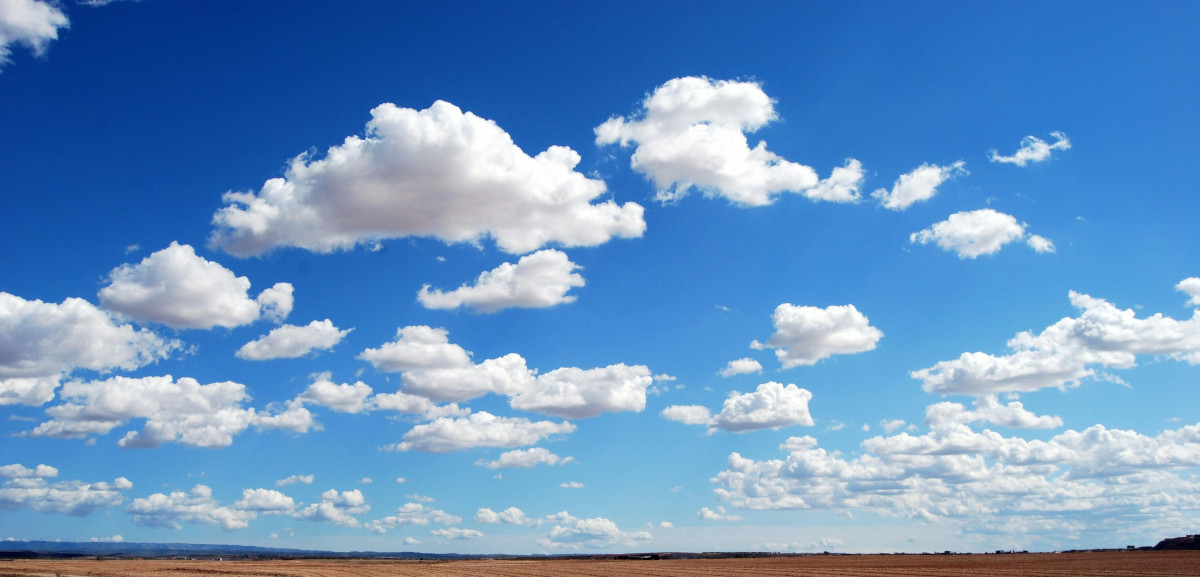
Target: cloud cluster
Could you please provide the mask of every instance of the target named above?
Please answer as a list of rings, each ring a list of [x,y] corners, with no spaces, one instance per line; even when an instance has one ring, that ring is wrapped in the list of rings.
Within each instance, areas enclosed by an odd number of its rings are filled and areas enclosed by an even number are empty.
[[[496,123],[439,100],[425,110],[401,108],[387,102],[373,109],[364,137],[350,136],[340,145],[329,148],[324,158],[312,159],[305,153],[291,160],[284,177],[268,180],[258,192],[230,192],[224,195],[225,206],[214,215],[211,245],[238,256],[254,256],[288,245],[326,254],[382,239],[405,237],[435,237],[448,243],[477,242],[490,235],[504,252],[523,254],[554,242],[566,246],[596,246],[616,237],[639,237],[644,233],[643,207],[634,203],[592,202],[606,192],[605,184],[573,170],[581,157],[568,147],[554,146],[531,158]]]
[[[168,494],[156,493],[144,498],[135,499],[127,508],[126,512],[132,515],[134,523],[149,527],[164,527],[178,530],[182,528],[181,523],[218,525],[224,530],[229,532],[247,527],[250,521],[257,517],[257,512],[222,506],[213,498],[211,488],[205,485],[199,484],[188,492],[176,491]]]
[[[435,453],[442,453],[484,447],[512,448],[535,444],[548,437],[573,432],[576,426],[568,422],[532,421],[524,418],[502,417],[480,410],[464,417],[440,417],[431,422],[415,426],[403,436],[402,442],[385,448],[400,451],[414,450]]]
[[[247,360],[267,360],[281,358],[296,358],[306,355],[315,350],[329,350],[341,341],[352,329],[340,330],[328,319],[321,321],[313,321],[305,326],[285,324],[272,330],[266,335],[244,345],[234,354],[239,358]]]
[[[622,531],[613,521],[602,517],[583,519],[575,517],[564,511],[554,515],[548,516],[545,521],[552,522],[553,526],[547,536],[538,542],[544,546],[577,549],[583,548],[598,549],[621,547],[635,547],[652,540],[652,535],[646,531],[628,532]]]
[[[924,164],[910,172],[900,176],[895,182],[891,190],[883,189],[878,189],[870,195],[879,201],[880,205],[888,210],[899,211],[905,210],[914,203],[926,201],[937,194],[937,188],[945,182],[958,176],[968,174],[965,168],[965,162],[960,160],[950,165],[944,166],[929,164]]]
[[[922,381],[924,390],[931,393],[981,395],[1009,392],[1026,392],[1052,387],[1062,388],[1076,385],[1083,379],[1097,376],[1097,368],[1121,369],[1135,366],[1138,355],[1154,355],[1200,365],[1200,312],[1194,312],[1191,319],[1181,321],[1157,314],[1140,320],[1132,309],[1123,310],[1102,299],[1071,291],[1069,297],[1073,306],[1082,311],[1078,317],[1066,317],[1037,334],[1023,331],[1007,342],[1012,354],[1000,356],[979,352],[964,353],[957,359],[938,362],[934,366],[912,372],[911,376]],[[1187,292],[1185,281],[1176,286]]]
[[[475,516],[475,521],[479,523],[490,524],[499,524],[528,525],[536,523],[537,521],[528,517],[522,510],[516,507],[510,507],[502,511],[497,512],[487,508],[479,508]]]
[[[992,162],[1009,163],[1018,166],[1024,166],[1028,163],[1041,162],[1049,158],[1054,150],[1067,150],[1071,148],[1071,144],[1065,133],[1056,131],[1051,134],[1056,140],[1052,145],[1032,135],[1026,137],[1022,140],[1020,149],[1013,156],[1003,156],[998,154],[996,150],[990,151],[989,158]]]
[[[544,308],[574,302],[577,297],[566,294],[571,288],[585,286],[584,278],[574,271],[581,267],[569,260],[565,253],[550,248],[522,257],[516,264],[504,263],[495,269],[481,273],[473,285],[463,285],[457,289],[446,292],[423,285],[418,294],[418,301],[427,308],[449,310],[465,307],[484,313],[492,313],[508,308]]]
[[[32,469],[19,464],[0,466],[0,508],[9,510],[28,509],[43,513],[60,514],[83,517],[98,509],[118,505],[124,500],[121,492],[131,489],[133,485],[127,478],[120,477],[112,482],[87,483],[80,481],[65,481],[51,482],[46,479],[56,478],[60,472],[53,466],[39,465]]]
[[[128,324],[119,324],[112,316],[81,299],[69,298],[58,304],[29,300],[0,291],[0,405],[18,404],[39,405],[51,401],[62,377],[78,370],[105,372],[116,369],[133,370],[166,357],[182,345],[178,341],[164,339],[147,329],[137,329]]]
[[[946,220],[935,224],[928,228],[910,235],[910,243],[926,244],[933,242],[944,250],[954,252],[962,259],[997,253],[1005,245],[1022,239],[1038,253],[1054,252],[1055,248],[1052,242],[1038,235],[1026,235],[1026,225],[1019,223],[1015,217],[990,209],[954,213]]]
[[[814,422],[809,412],[808,403],[812,397],[812,393],[793,384],[784,385],[776,382],[768,382],[758,386],[755,392],[747,393],[734,392],[725,400],[721,412],[714,416],[706,407],[695,405],[672,405],[662,411],[662,417],[687,424],[708,426],[710,434],[719,430],[740,433],[768,428],[773,429],[795,425],[812,426]]]
[[[855,162],[850,162],[819,187],[817,173],[810,167],[791,162],[767,150],[765,141],[750,147],[746,136],[778,118],[772,101],[756,82],[712,80],[702,76],[670,79],[645,98],[637,117],[613,117],[594,129],[597,145],[637,145],[631,159],[632,168],[648,177],[657,188],[656,199],[665,202],[678,201],[694,187],[708,196],[721,196],[739,206],[760,206],[772,204],[780,192],[789,191],[799,193],[818,186],[811,198],[844,202],[855,200],[862,167]]]
[[[775,349],[776,356],[785,369],[797,366],[812,365],[823,359],[836,354],[852,354],[873,350],[883,335],[882,331],[870,325],[868,318],[851,305],[833,306],[822,308],[784,303],[775,308],[772,318],[776,331],[764,344],[753,340],[751,347],[760,350],[768,348]]]
[[[506,468],[532,468],[540,464],[551,465],[560,465],[575,461],[573,457],[561,457],[542,447],[526,449],[517,449],[503,453],[494,461],[480,460],[475,463],[489,469]]]
[[[37,0],[6,0],[0,3],[0,66],[10,62],[11,48],[12,44],[23,44],[37,56],[43,55],[49,43],[58,38],[58,29],[69,27],[69,20],[63,11],[54,3]]]
[[[138,320],[157,323],[180,329],[208,329],[216,326],[233,327],[249,324],[263,316],[277,322],[287,317],[293,307],[292,284],[278,283],[262,292],[254,299],[249,298],[250,281],[245,277],[237,277],[229,269],[197,255],[193,247],[172,242],[170,246],[152,254],[136,265],[124,264],[109,272],[109,284],[100,290],[98,295],[104,308]]]
[[[451,515],[443,511],[429,508],[422,504],[409,502],[400,507],[396,514],[370,522],[365,525],[367,529],[376,534],[383,534],[390,530],[403,526],[420,525],[425,526],[433,522],[445,525],[452,525],[462,521],[461,517]]]

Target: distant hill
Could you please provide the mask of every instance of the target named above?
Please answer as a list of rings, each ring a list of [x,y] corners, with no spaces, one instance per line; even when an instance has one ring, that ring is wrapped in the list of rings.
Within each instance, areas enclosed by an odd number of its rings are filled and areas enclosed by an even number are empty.
[[[1200,550],[1200,533],[1183,537],[1164,539],[1154,546],[1154,550]]]

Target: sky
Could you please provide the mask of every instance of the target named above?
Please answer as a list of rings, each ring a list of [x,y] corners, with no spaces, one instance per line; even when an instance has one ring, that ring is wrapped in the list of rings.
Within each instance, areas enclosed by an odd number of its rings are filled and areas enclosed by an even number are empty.
[[[309,549],[523,554],[651,551],[924,552],[1126,547],[1200,531],[1200,255],[1196,166],[1200,152],[1200,5],[1189,2],[647,2],[92,1],[0,0],[0,539],[238,544]]]

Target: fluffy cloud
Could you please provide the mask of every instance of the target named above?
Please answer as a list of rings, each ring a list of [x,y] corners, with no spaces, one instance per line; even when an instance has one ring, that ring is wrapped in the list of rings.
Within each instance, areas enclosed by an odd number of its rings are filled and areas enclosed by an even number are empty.
[[[490,393],[509,396],[512,408],[571,418],[584,418],[598,415],[604,412],[641,411],[646,403],[646,389],[653,381],[650,370],[644,366],[619,364],[586,370],[572,367],[559,368],[540,375],[528,368],[524,358],[514,353],[475,364],[471,359],[471,354],[460,346],[449,342],[448,331],[425,326],[411,326],[398,329],[396,341],[365,350],[357,357],[371,363],[376,369],[390,372],[403,371],[401,382],[405,392],[437,401],[464,401]]]
[[[50,42],[58,38],[58,30],[69,26],[69,19],[56,4],[39,0],[0,0],[0,66],[10,62],[11,44],[22,44],[39,56],[43,54]]]
[[[715,510],[703,506],[698,512],[698,517],[702,520],[727,521],[740,521],[744,519],[741,516],[728,514],[724,507],[719,507]]]
[[[575,549],[583,548],[596,549],[619,547],[633,547],[652,540],[652,535],[646,531],[630,532],[621,531],[615,523],[608,519],[600,517],[587,519],[576,518],[563,511],[547,519],[555,523],[550,532],[540,543],[545,546],[559,547]]]
[[[670,406],[661,413],[666,418],[689,424],[708,425],[710,434],[718,430],[740,433],[767,428],[777,429],[781,427],[795,425],[812,426],[814,422],[809,412],[808,403],[812,397],[812,393],[793,384],[783,385],[776,382],[768,382],[758,386],[755,392],[747,393],[733,392],[725,401],[721,412],[713,417],[706,407],[699,406]]]
[[[755,509],[828,509],[848,514],[864,511],[881,515],[960,523],[966,531],[1000,527],[1013,532],[1041,532],[1056,536],[1083,531],[1116,531],[1137,519],[1186,516],[1200,510],[1200,496],[1196,493],[1191,475],[1179,473],[1200,464],[1200,424],[1163,432],[1155,437],[1096,425],[1082,431],[1069,430],[1044,441],[1005,436],[990,430],[976,430],[968,424],[1012,420],[1016,425],[1048,426],[1058,422],[1056,417],[1036,417],[1017,405],[1000,406],[992,399],[977,404],[975,412],[940,404],[927,409],[928,433],[874,437],[861,443],[865,453],[851,458],[819,448],[812,437],[791,438],[780,447],[788,453],[785,459],[757,461],[732,453],[728,469],[715,476],[717,498],[734,506]]]
[[[865,177],[861,162],[853,158],[847,159],[844,166],[834,168],[829,178],[820,181],[815,187],[806,190],[802,193],[811,199],[842,203],[852,203],[861,201],[860,188]]]
[[[595,204],[591,202],[606,192],[605,184],[573,170],[581,157],[568,147],[554,146],[532,158],[522,151],[498,125],[440,100],[420,111],[385,103],[372,110],[365,137],[349,136],[341,145],[330,147],[323,159],[313,160],[305,153],[292,160],[283,178],[268,179],[259,192],[229,192],[222,197],[227,204],[214,215],[210,244],[238,256],[259,255],[278,247],[293,246],[324,253],[351,248],[357,244],[398,237],[435,237],[449,243],[477,242],[490,235],[501,249],[514,255],[532,251],[550,243],[572,246],[595,246],[618,237],[638,237],[644,233],[643,207],[632,202],[621,206],[610,200]]]
[[[308,485],[312,484],[315,478],[316,477],[310,474],[308,475],[292,475],[286,478],[275,481],[276,486],[283,487],[291,484],[300,483]]]
[[[1053,144],[1049,144],[1042,140],[1031,135],[1024,138],[1021,143],[1021,147],[1013,156],[1000,156],[995,149],[989,152],[989,159],[993,162],[1010,163],[1021,167],[1031,162],[1040,162],[1048,159],[1054,150],[1067,150],[1071,148],[1071,143],[1064,133],[1055,131],[1050,134],[1057,140]]]
[[[818,185],[818,177],[812,168],[788,161],[766,149],[766,142],[760,142],[752,149],[745,135],[777,119],[772,101],[756,82],[716,81],[701,77],[672,78],[643,100],[639,118],[613,117],[595,129],[597,145],[637,143],[631,162],[632,168],[648,177],[657,188],[656,199],[665,202],[680,200],[694,187],[708,196],[721,196],[740,206],[761,206],[773,203],[781,191],[801,192]],[[845,195],[846,173],[835,173],[829,185],[812,197]]]
[[[363,526],[353,515],[364,513],[370,510],[361,491],[357,489],[340,493],[333,488],[321,494],[319,503],[313,503],[294,512],[292,516],[298,519],[316,522],[331,523],[338,526],[355,527]]]
[[[357,413],[371,410],[371,405],[368,401],[373,389],[361,381],[353,384],[336,384],[331,381],[329,373],[324,373],[299,396],[305,401],[329,408],[339,412]]]
[[[216,326],[233,327],[249,324],[264,316],[278,322],[290,313],[293,303],[292,295],[293,287],[288,283],[279,283],[264,291],[255,299],[249,299],[250,281],[245,277],[237,277],[229,269],[197,255],[191,246],[172,242],[170,246],[152,254],[136,265],[125,264],[109,272],[109,284],[100,290],[99,297],[103,307],[138,320],[160,323],[175,328],[208,329]]]
[[[243,498],[233,504],[235,508],[246,511],[251,511],[259,513],[291,513],[295,508],[296,504],[292,498],[278,491],[260,488],[243,490]]]
[[[222,529],[228,532],[247,527],[249,522],[257,517],[258,512],[240,510],[235,508],[222,506],[213,498],[211,488],[205,485],[198,484],[189,492],[176,491],[169,494],[157,493],[145,498],[136,499],[127,507],[126,512],[132,515],[136,524],[151,527],[165,527],[177,530],[182,528],[182,523],[219,525]]]
[[[758,349],[773,348],[784,369],[804,365],[810,365],[835,354],[852,354],[872,350],[883,335],[880,330],[870,325],[868,318],[857,310],[853,305],[831,306],[824,309],[807,306],[799,306],[784,302],[775,309],[772,318],[776,331],[765,343],[751,342],[752,348]]]
[[[1200,307],[1200,277],[1191,277],[1180,282],[1176,285],[1176,289],[1189,295],[1190,298],[1187,304],[1193,306]]]
[[[460,540],[481,538],[485,536],[482,532],[472,529],[466,529],[451,527],[452,528],[434,530],[430,532],[430,535],[453,540]]]
[[[730,377],[735,375],[757,373],[761,373],[763,367],[758,361],[747,357],[727,362],[727,366],[718,373],[723,377]]]
[[[516,507],[510,507],[500,512],[496,512],[488,508],[479,508],[475,516],[475,521],[479,523],[490,524],[497,524],[502,523],[506,524],[525,525],[533,524],[535,521],[531,519],[520,509]]]
[[[6,479],[0,486],[0,508],[10,510],[29,509],[42,513],[51,513],[85,517],[97,509],[118,505],[124,500],[121,491],[132,489],[132,482],[121,476],[111,483],[102,482],[92,483],[77,481],[50,482],[45,479],[58,477],[58,471],[55,467],[40,465],[32,469],[19,464],[0,466],[0,479]]]
[[[441,510],[433,510],[419,503],[410,502],[400,507],[395,515],[367,523],[366,528],[374,533],[383,534],[387,531],[401,526],[416,525],[428,525],[433,522],[445,525],[451,525],[461,522],[461,517],[453,516]]]
[[[890,191],[886,189],[877,189],[871,196],[879,200],[881,206],[887,209],[898,211],[904,210],[914,203],[928,200],[937,194],[937,187],[946,181],[958,176],[967,174],[964,161],[959,161],[951,165],[943,166],[924,164],[911,172],[900,176]]]
[[[352,329],[340,330],[328,319],[321,321],[312,321],[308,326],[283,325],[270,331],[267,335],[245,344],[236,353],[237,357],[248,360],[266,360],[280,358],[296,358],[306,355],[314,350],[327,350],[338,344]]]
[[[1200,312],[1194,313],[1192,319],[1181,321],[1158,314],[1140,320],[1132,309],[1121,310],[1105,300],[1070,291],[1070,302],[1083,312],[1076,318],[1064,318],[1036,335],[1031,332],[1021,332],[1007,342],[1012,354],[1000,356],[979,352],[964,353],[957,359],[938,362],[934,366],[912,372],[911,376],[922,381],[924,390],[930,393],[983,395],[1007,392],[1026,392],[1051,387],[1076,386],[1082,379],[1097,376],[1096,368],[1129,368],[1135,366],[1137,355],[1154,355],[1200,364]]]
[[[45,409],[51,420],[42,423],[26,434],[34,437],[79,438],[104,434],[134,419],[146,419],[141,431],[130,431],[118,442],[119,446],[129,448],[154,447],[166,442],[178,442],[197,447],[216,448],[231,445],[233,437],[252,425],[262,428],[287,428],[299,432],[307,431],[311,420],[306,425],[295,413],[281,420],[271,420],[272,415],[261,415],[252,408],[242,407],[249,399],[244,385],[228,381],[202,385],[194,379],[186,377],[177,380],[167,376],[132,378],[119,376],[96,382],[69,382],[62,387],[62,396],[67,402]]]
[[[165,357],[182,345],[177,340],[165,340],[147,329],[136,329],[128,324],[118,324],[109,314],[78,298],[66,298],[61,304],[45,303],[39,300],[29,301],[0,291],[0,405],[20,404],[39,405],[51,401],[62,377],[80,369],[104,372],[115,369],[133,370]]]
[[[475,463],[490,469],[505,468],[532,468],[540,464],[552,465],[563,464],[574,461],[573,457],[563,458],[542,447],[514,450],[503,453],[494,461],[479,460]]]
[[[576,301],[576,296],[566,294],[571,288],[584,286],[585,282],[582,276],[574,272],[579,266],[569,260],[565,253],[550,248],[523,257],[515,264],[505,263],[490,271],[480,274],[473,285],[464,285],[452,291],[445,292],[423,285],[418,294],[418,301],[428,309],[454,309],[465,306],[483,313],[491,313],[508,308],[544,308]]]
[[[910,235],[910,242],[924,244],[934,242],[943,250],[955,252],[961,258],[975,258],[981,255],[994,254],[1008,243],[1026,238],[1025,224],[1019,223],[1013,216],[990,209],[954,213],[946,220],[935,224],[929,228]],[[1026,240],[1027,244],[1038,252],[1055,252],[1053,243],[1041,236],[1031,235]]]
[[[532,421],[522,418],[499,417],[480,410],[465,417],[441,417],[429,423],[418,425],[404,435],[403,442],[387,448],[402,451],[414,450],[435,453],[441,453],[481,447],[492,447],[511,448],[534,444],[552,435],[566,434],[575,431],[575,426],[568,422]]]

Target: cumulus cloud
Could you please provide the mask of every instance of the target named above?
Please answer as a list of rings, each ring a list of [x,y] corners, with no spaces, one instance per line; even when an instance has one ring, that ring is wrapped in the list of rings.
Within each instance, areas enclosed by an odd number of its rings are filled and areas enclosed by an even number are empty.
[[[735,375],[757,373],[761,373],[763,367],[758,361],[747,357],[731,361],[729,361],[725,368],[718,372],[723,377],[730,377]]]
[[[785,369],[805,365],[812,365],[823,359],[836,354],[852,354],[872,350],[883,335],[882,331],[870,325],[868,318],[857,310],[854,305],[832,306],[822,309],[817,307],[801,306],[784,303],[775,308],[772,318],[776,331],[765,343],[752,342],[751,347],[760,350],[768,348],[775,349],[776,356]]]
[[[1066,317],[1035,335],[1029,331],[1019,333],[1007,343],[1013,353],[1001,356],[978,352],[963,353],[958,359],[938,362],[934,366],[912,372],[911,376],[922,381],[924,390],[930,393],[984,395],[1008,392],[1026,392],[1052,387],[1062,388],[1078,385],[1081,380],[1097,376],[1097,369],[1122,369],[1136,366],[1137,355],[1154,355],[1200,365],[1200,312],[1195,312],[1191,319],[1181,321],[1157,314],[1140,320],[1132,309],[1122,310],[1102,299],[1071,291],[1069,297],[1073,306],[1082,311],[1078,317]]]
[[[621,531],[615,523],[608,519],[601,517],[583,519],[575,517],[564,511],[547,518],[554,524],[549,534],[539,542],[544,546],[577,549],[583,548],[598,549],[617,547],[634,547],[652,540],[652,535],[646,531],[629,532]]]
[[[995,254],[1006,244],[1025,238],[1028,245],[1038,252],[1054,252],[1054,246],[1052,242],[1038,235],[1031,235],[1027,238],[1024,224],[1017,221],[1013,216],[990,209],[954,213],[946,220],[935,224],[929,228],[910,235],[910,243],[927,244],[934,241],[943,250],[954,252],[961,258],[975,258],[981,255]]]
[[[312,421],[294,413],[281,415],[260,414],[255,409],[242,406],[249,400],[244,385],[229,381],[202,385],[194,379],[186,377],[176,380],[169,375],[154,377],[133,378],[120,376],[93,382],[71,382],[63,385],[61,397],[67,402],[47,408],[46,412],[51,418],[25,434],[32,437],[81,438],[104,434],[135,419],[144,419],[145,423],[140,431],[129,431],[117,444],[126,448],[155,447],[167,442],[178,442],[196,447],[217,448],[231,445],[233,437],[252,425],[262,428],[286,428],[298,432],[306,432]]]
[[[540,464],[553,465],[565,464],[574,461],[573,457],[563,458],[540,446],[535,448],[514,450],[503,453],[495,461],[480,460],[475,463],[490,469],[505,468],[532,468]]]
[[[368,530],[378,534],[383,534],[390,530],[403,526],[418,525],[428,525],[433,522],[445,525],[451,525],[461,522],[461,517],[448,514],[444,511],[431,509],[422,504],[409,502],[400,507],[394,515],[369,522],[365,525]]]
[[[131,325],[117,323],[112,316],[81,299],[69,298],[58,304],[37,300],[29,301],[8,293],[0,292],[0,405],[22,404],[39,406],[52,400],[62,378],[77,370],[89,370],[103,373],[116,369],[133,370],[167,357],[173,351],[181,347],[180,341],[164,339],[147,329],[136,329]]]
[[[1180,282],[1175,286],[1176,290],[1183,292],[1189,295],[1190,299],[1187,304],[1191,306],[1200,307],[1200,277],[1191,277]]]
[[[744,519],[740,516],[727,514],[725,508],[718,506],[716,510],[711,509],[707,507],[702,507],[698,513],[698,517],[702,520],[727,521],[740,521]]]
[[[481,447],[513,448],[537,443],[550,436],[571,433],[576,427],[568,422],[532,421],[522,418],[500,417],[480,410],[465,417],[442,417],[416,426],[403,436],[403,441],[387,448],[400,451],[414,450],[433,453],[442,453]]]
[[[376,369],[391,372],[402,371],[401,380],[404,392],[437,401],[464,401],[490,393],[509,396],[512,408],[568,418],[586,418],[607,412],[644,410],[647,388],[654,382],[650,371],[646,366],[618,364],[586,370],[572,367],[559,368],[540,375],[527,367],[525,359],[514,353],[475,364],[471,359],[471,353],[449,341],[447,330],[421,326],[411,326],[398,329],[396,340],[364,351],[357,357],[371,363]]]
[[[353,527],[363,526],[354,515],[364,513],[370,510],[361,491],[357,489],[340,492],[330,489],[321,494],[319,502],[310,504],[292,514],[295,518],[314,522],[329,523],[340,526]]]
[[[292,498],[278,491],[267,489],[260,488],[243,490],[243,498],[233,504],[233,507],[241,510],[262,513],[291,513],[295,508],[296,504]]]
[[[644,231],[643,207],[634,203],[592,202],[606,192],[606,185],[574,170],[581,157],[568,147],[554,146],[531,158],[496,123],[461,110],[448,102],[439,101],[421,111],[385,103],[373,109],[364,137],[350,136],[317,160],[303,154],[292,159],[283,178],[269,179],[258,192],[229,192],[222,197],[226,205],[214,215],[210,244],[238,257],[259,255],[279,247],[294,246],[323,254],[393,237],[435,237],[448,243],[478,242],[489,235],[503,251],[521,255],[553,242],[565,246],[596,246],[616,237],[640,237]]]
[[[306,355],[315,350],[329,350],[341,341],[352,329],[340,330],[328,319],[321,321],[312,321],[308,326],[299,326],[286,324],[272,330],[266,335],[244,345],[235,353],[237,357],[247,360],[265,360],[281,358],[296,358]]]
[[[479,508],[475,516],[475,521],[479,523],[490,524],[501,524],[527,525],[535,523],[535,520],[531,519],[520,509],[516,507],[510,507],[502,511],[497,512],[487,508]]]
[[[812,168],[789,161],[767,150],[765,141],[750,147],[746,136],[778,118],[772,102],[757,82],[716,81],[703,77],[683,77],[668,81],[643,100],[641,112],[634,118],[614,117],[594,129],[597,145],[637,145],[631,159],[632,168],[648,177],[657,189],[656,198],[663,202],[678,201],[696,187],[707,196],[720,196],[739,206],[760,206],[772,204],[780,192],[789,191],[799,193],[818,185],[818,177]],[[845,195],[846,173],[835,173],[831,183],[811,198]]]
[[[719,430],[740,433],[769,428],[774,429],[795,425],[812,426],[814,422],[809,412],[808,403],[812,397],[812,393],[793,384],[784,385],[776,382],[768,382],[758,386],[755,392],[749,393],[734,392],[725,400],[721,412],[713,416],[706,407],[694,405],[669,406],[660,413],[667,419],[695,425],[708,425],[710,434]]]
[[[1028,163],[1041,162],[1049,158],[1054,150],[1067,150],[1071,148],[1071,144],[1065,133],[1056,131],[1051,134],[1056,140],[1052,145],[1032,135],[1025,137],[1021,142],[1021,147],[1013,156],[1003,156],[998,154],[996,150],[991,150],[988,157],[992,162],[1009,163],[1018,166],[1024,166]]]
[[[135,499],[127,508],[126,512],[132,515],[134,523],[145,526],[182,529],[181,523],[218,525],[224,530],[228,532],[247,527],[250,521],[257,517],[258,512],[241,510],[231,507],[223,506],[213,497],[211,488],[205,485],[198,484],[189,492],[176,491],[169,494],[156,493],[144,498]]]
[[[42,56],[50,43],[58,38],[58,29],[69,27],[69,20],[63,11],[54,3],[41,0],[5,0],[0,3],[0,67],[10,62],[11,47],[14,43],[24,45],[36,55]]]
[[[90,483],[79,481],[65,481],[51,482],[47,480],[58,476],[59,472],[54,466],[39,465],[32,469],[19,464],[0,466],[0,479],[5,479],[0,485],[0,508],[8,510],[28,509],[42,513],[60,514],[83,517],[98,509],[118,505],[124,500],[121,492],[131,489],[133,485],[127,478],[119,477],[111,483],[104,482]]]
[[[880,205],[887,209],[897,211],[905,210],[914,203],[928,200],[936,195],[938,187],[945,182],[958,176],[968,174],[965,168],[965,162],[961,160],[950,165],[940,166],[929,164],[924,164],[911,172],[900,176],[895,182],[891,190],[883,189],[878,189],[870,195],[879,201]]]
[[[288,283],[278,283],[263,292],[255,299],[249,298],[250,281],[245,277],[237,277],[229,269],[197,255],[191,246],[172,242],[170,246],[148,256],[136,265],[124,264],[109,272],[109,284],[98,292],[102,307],[134,319],[162,324],[179,329],[208,329],[216,326],[233,327],[249,324],[263,316],[279,322],[289,314],[293,305],[293,287]]]
[[[303,483],[301,484],[311,485],[315,479],[314,475],[308,474],[310,475],[292,475],[286,478],[275,481],[276,486],[281,487],[297,483]]]
[[[865,176],[861,162],[852,158],[846,160],[844,166],[834,168],[829,178],[820,181],[815,187],[806,190],[802,193],[811,199],[842,203],[853,203],[861,201],[860,188]]]
[[[466,529],[451,527],[450,528],[433,530],[429,532],[433,536],[440,537],[452,540],[461,540],[481,538],[485,536],[482,532],[472,529]]]
[[[566,294],[571,288],[585,286],[584,278],[574,271],[582,267],[570,261],[565,253],[550,248],[522,257],[516,264],[504,263],[493,270],[481,273],[473,285],[465,284],[457,289],[446,292],[423,285],[418,294],[418,301],[428,309],[455,309],[464,306],[483,313],[492,313],[509,308],[544,308],[574,302],[577,296]]]
[[[368,400],[372,392],[372,388],[361,381],[351,384],[338,384],[331,382],[329,373],[323,373],[300,395],[300,399],[344,413],[356,413],[368,411],[372,408]]]

